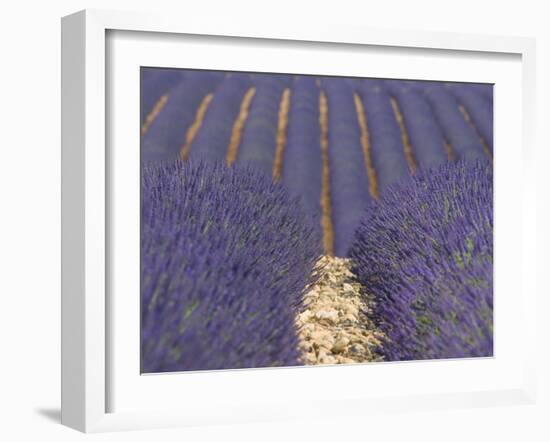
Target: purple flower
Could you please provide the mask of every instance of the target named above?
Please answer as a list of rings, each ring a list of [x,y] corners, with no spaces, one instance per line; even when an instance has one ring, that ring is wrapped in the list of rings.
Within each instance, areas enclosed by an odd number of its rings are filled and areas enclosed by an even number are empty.
[[[492,168],[487,161],[473,163],[462,162],[424,171],[401,185],[390,186],[377,204],[370,207],[360,225],[350,252],[355,271],[366,292],[374,298],[375,306],[369,313],[386,337],[379,351],[388,360],[431,359],[483,356],[491,356],[493,351],[493,277],[493,203]]]
[[[155,372],[299,365],[298,337],[294,322],[297,311],[301,308],[302,292],[310,281],[312,269],[321,252],[319,230],[307,223],[297,201],[290,198],[282,186],[249,168],[201,162],[177,162],[171,164],[144,166],[142,176],[141,249],[141,372]]]

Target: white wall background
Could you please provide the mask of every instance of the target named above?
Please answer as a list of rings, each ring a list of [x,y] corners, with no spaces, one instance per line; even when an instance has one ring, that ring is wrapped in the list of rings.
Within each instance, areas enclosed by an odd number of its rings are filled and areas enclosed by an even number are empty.
[[[83,8],[106,8],[128,10],[167,10],[180,15],[183,22],[193,19],[193,14],[246,15],[251,20],[260,17],[283,21],[288,17],[310,21],[346,23],[379,27],[532,36],[537,38],[538,111],[539,243],[539,282],[540,306],[540,398],[537,405],[531,406],[370,416],[363,418],[175,430],[167,430],[95,435],[93,439],[103,441],[198,440],[308,440],[456,440],[550,440],[550,389],[549,328],[544,313],[549,311],[550,285],[541,278],[546,273],[543,249],[550,244],[544,226],[550,226],[548,160],[546,130],[550,117],[550,29],[543,1],[508,2],[471,0],[359,1],[344,0],[332,1],[279,0],[268,2],[240,0],[223,1],[211,0],[171,2],[164,0],[147,1],[141,0],[61,0],[46,2],[22,0],[4,4],[0,16],[0,56],[3,64],[0,70],[0,208],[0,439],[7,441],[32,440],[82,441],[85,436],[59,425],[60,389],[60,96],[60,17]]]

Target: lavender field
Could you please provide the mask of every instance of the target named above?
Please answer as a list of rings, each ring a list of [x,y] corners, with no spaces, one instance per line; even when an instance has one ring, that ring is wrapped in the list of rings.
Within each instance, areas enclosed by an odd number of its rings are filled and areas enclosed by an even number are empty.
[[[493,108],[492,85],[478,84],[141,68],[141,368],[146,373],[203,370],[493,356],[493,350]]]

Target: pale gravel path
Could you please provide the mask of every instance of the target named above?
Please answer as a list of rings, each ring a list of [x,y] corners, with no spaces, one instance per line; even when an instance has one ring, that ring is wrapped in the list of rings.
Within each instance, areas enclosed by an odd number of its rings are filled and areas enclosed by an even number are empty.
[[[355,279],[350,269],[351,263],[349,259],[324,256],[318,261],[316,269],[319,275],[318,282],[309,289],[305,295],[305,310],[299,314],[296,321],[300,331],[300,347],[304,364],[310,365],[323,364],[340,364],[376,361],[382,360],[373,351],[379,343],[381,336],[364,313],[369,308],[368,301],[360,292],[360,285]]]

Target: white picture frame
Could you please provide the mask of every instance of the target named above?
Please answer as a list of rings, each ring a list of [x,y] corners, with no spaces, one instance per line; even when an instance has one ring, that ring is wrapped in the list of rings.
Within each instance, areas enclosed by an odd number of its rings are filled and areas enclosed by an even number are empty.
[[[324,24],[271,24],[267,21],[217,22],[200,16],[183,24],[177,17],[95,10],[87,10],[62,18],[62,403],[62,423],[84,432],[241,422],[320,416],[359,415],[382,410],[390,412],[407,410],[533,403],[535,395],[535,338],[536,297],[533,258],[527,263],[526,258],[535,248],[534,207],[535,189],[532,159],[534,155],[535,64],[535,44],[533,39],[414,31],[392,31]],[[502,228],[518,235],[508,251],[495,239],[495,256],[520,269],[519,275],[501,272],[519,292],[518,338],[525,344],[512,369],[509,365],[498,367],[494,361],[480,364],[463,361],[444,361],[431,370],[429,363],[380,364],[374,369],[382,376],[404,376],[406,372],[428,379],[440,373],[468,372],[460,390],[452,391],[445,387],[449,380],[441,379],[430,391],[400,390],[399,382],[393,391],[370,396],[360,389],[356,395],[337,393],[323,397],[309,396],[307,400],[299,401],[294,398],[285,403],[284,397],[268,402],[257,402],[258,389],[270,384],[274,396],[284,383],[295,386],[302,382],[306,390],[322,379],[330,380],[340,376],[352,381],[360,378],[365,366],[278,369],[242,370],[188,374],[187,397],[180,408],[155,406],[173,390],[169,375],[152,377],[129,372],[127,378],[142,383],[149,407],[112,407],[112,392],[118,388],[117,395],[128,395],[126,402],[136,401],[129,392],[140,385],[127,382],[125,390],[112,381],[115,372],[112,340],[117,341],[114,324],[122,318],[112,312],[110,261],[115,259],[109,246],[119,230],[110,227],[112,207],[120,200],[110,192],[119,162],[110,163],[110,146],[118,135],[107,130],[107,122],[117,121],[117,110],[109,106],[110,82],[114,77],[108,66],[119,53],[109,46],[109,33],[135,33],[145,38],[180,40],[188,36],[245,41],[260,45],[264,42],[292,47],[305,44],[331,46],[334,51],[370,47],[382,52],[400,48],[401,54],[418,49],[428,50],[435,59],[446,54],[468,54],[481,61],[492,54],[515,57],[520,91],[509,91],[519,102],[519,108],[499,115],[495,106],[496,120],[521,122],[517,127],[496,129],[496,140],[505,146],[504,131],[511,130],[511,139],[517,140],[522,148],[495,159],[495,174],[504,182],[516,155],[521,159],[521,185],[515,191],[522,205],[515,221]],[[496,369],[501,370],[502,380],[484,388],[482,381],[469,383],[478,372],[490,377]],[[495,284],[495,290],[505,290],[504,284]],[[200,390],[214,382],[216,389]],[[153,401],[151,390],[160,391]],[[244,394],[234,397],[237,388]],[[354,74],[352,66],[346,73]]]

